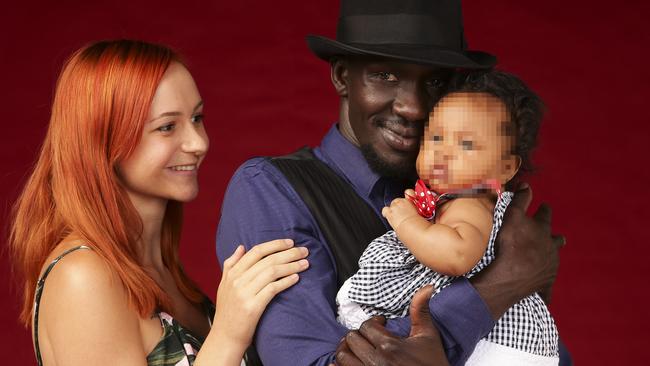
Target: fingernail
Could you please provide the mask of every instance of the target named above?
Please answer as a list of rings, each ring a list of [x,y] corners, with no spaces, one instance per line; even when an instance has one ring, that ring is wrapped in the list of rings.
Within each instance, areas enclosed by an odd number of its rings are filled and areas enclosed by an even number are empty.
[[[300,247],[300,252],[305,255],[307,255],[309,251],[308,250],[306,247]]]
[[[307,268],[309,264],[309,263],[306,259],[303,259],[298,262],[301,268]]]
[[[294,243],[292,239],[286,239],[284,240],[286,244],[290,247],[294,245]]]

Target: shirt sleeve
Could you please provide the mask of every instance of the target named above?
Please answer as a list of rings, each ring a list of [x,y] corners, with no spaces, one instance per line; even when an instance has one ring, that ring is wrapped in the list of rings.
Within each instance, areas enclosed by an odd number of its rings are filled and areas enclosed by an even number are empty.
[[[336,273],[334,257],[322,237],[316,223],[308,209],[280,172],[265,159],[258,158],[250,160],[240,167],[231,179],[224,198],[217,235],[217,253],[220,264],[231,255],[239,244],[244,244],[248,250],[256,244],[276,239],[287,238],[293,239],[297,246],[306,246],[309,250],[309,269],[301,273],[298,283],[275,297],[268,306],[259,322],[255,338],[255,345],[264,365],[328,365],[334,358],[334,353],[340,339],[347,333],[347,329],[336,321]],[[476,291],[466,279],[459,279],[430,300],[430,311],[442,337],[447,356],[452,365],[462,365],[471,354],[477,342],[491,330],[494,324],[487,307]],[[410,329],[410,317],[389,320],[387,329],[400,336],[408,336]]]
[[[217,235],[217,254],[221,265],[240,243],[249,249],[256,244],[276,239],[287,238],[293,239],[296,246],[303,246],[309,249],[310,268],[301,273],[299,282],[275,297],[267,307],[258,325],[255,338],[255,346],[264,365],[327,365],[333,361],[335,348],[348,330],[336,321],[336,273],[332,255],[315,229],[316,225],[306,206],[277,169],[264,159],[253,159],[244,164],[234,175],[228,187],[224,198]]]

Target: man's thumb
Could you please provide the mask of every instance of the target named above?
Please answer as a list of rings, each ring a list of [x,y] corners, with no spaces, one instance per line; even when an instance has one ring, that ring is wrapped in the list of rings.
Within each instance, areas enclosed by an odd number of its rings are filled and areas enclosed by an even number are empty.
[[[427,285],[418,290],[414,296],[410,305],[411,328],[410,337],[416,336],[431,335],[438,332],[432,324],[432,320],[429,309],[429,300],[431,297],[434,289],[432,285]]]

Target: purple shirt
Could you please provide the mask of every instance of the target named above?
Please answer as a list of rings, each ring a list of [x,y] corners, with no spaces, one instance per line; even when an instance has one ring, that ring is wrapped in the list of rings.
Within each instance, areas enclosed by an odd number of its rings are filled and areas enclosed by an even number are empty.
[[[300,282],[280,294],[269,304],[259,323],[255,338],[256,349],[265,365],[328,365],[332,360],[338,343],[348,330],[336,321],[335,296],[337,292],[336,267],[333,256],[311,213],[281,173],[264,158],[254,158],[244,163],[235,173],[229,185],[224,199],[217,236],[217,253],[221,266],[241,242],[249,249],[254,244],[281,238],[292,238],[296,244],[309,248],[310,268],[301,274]],[[430,309],[443,338],[448,358],[454,363],[462,364],[469,356],[477,342],[492,329],[494,322],[485,304],[467,280],[459,279],[430,301]],[[315,151],[316,156],[352,185],[355,191],[375,209],[379,217],[381,209],[403,193],[403,188],[379,176],[370,169],[360,151],[340,134],[335,124]],[[388,329],[401,336],[407,336],[410,330],[410,318],[388,320]]]
[[[337,309],[335,301],[337,290],[337,277],[334,257],[313,216],[292,187],[275,167],[264,158],[254,158],[244,163],[235,173],[230,182],[224,198],[217,235],[217,254],[222,268],[223,261],[231,255],[239,244],[244,244],[248,250],[255,244],[282,238],[292,238],[297,246],[304,246],[309,249],[310,268],[301,274],[297,284],[276,296],[268,306],[259,323],[255,337],[255,345],[264,365],[327,365],[334,360],[335,347],[348,330],[336,321]],[[457,280],[429,301],[430,311],[441,334],[448,359],[455,365],[462,365],[470,355],[479,339],[486,336],[495,324],[487,307],[474,288],[465,278]],[[368,202],[389,229],[387,224],[380,211],[395,198],[403,195],[403,188],[373,172],[367,164],[360,150],[343,137],[334,124],[321,142],[321,146],[314,149],[315,155],[352,186],[358,195]],[[387,328],[396,335],[407,336],[410,330],[410,319],[406,317],[387,321]]]

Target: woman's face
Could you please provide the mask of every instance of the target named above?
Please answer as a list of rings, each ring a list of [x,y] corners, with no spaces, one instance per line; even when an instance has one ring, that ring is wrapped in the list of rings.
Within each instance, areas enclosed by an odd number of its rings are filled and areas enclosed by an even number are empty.
[[[187,202],[195,198],[198,192],[198,184],[197,177],[198,169],[209,147],[209,140],[203,124],[203,103],[193,78],[185,67],[175,62],[168,67],[159,84],[152,102],[148,121],[145,123],[141,139],[132,155],[119,164],[119,171],[132,201],[137,202],[154,199],[172,200]]]

